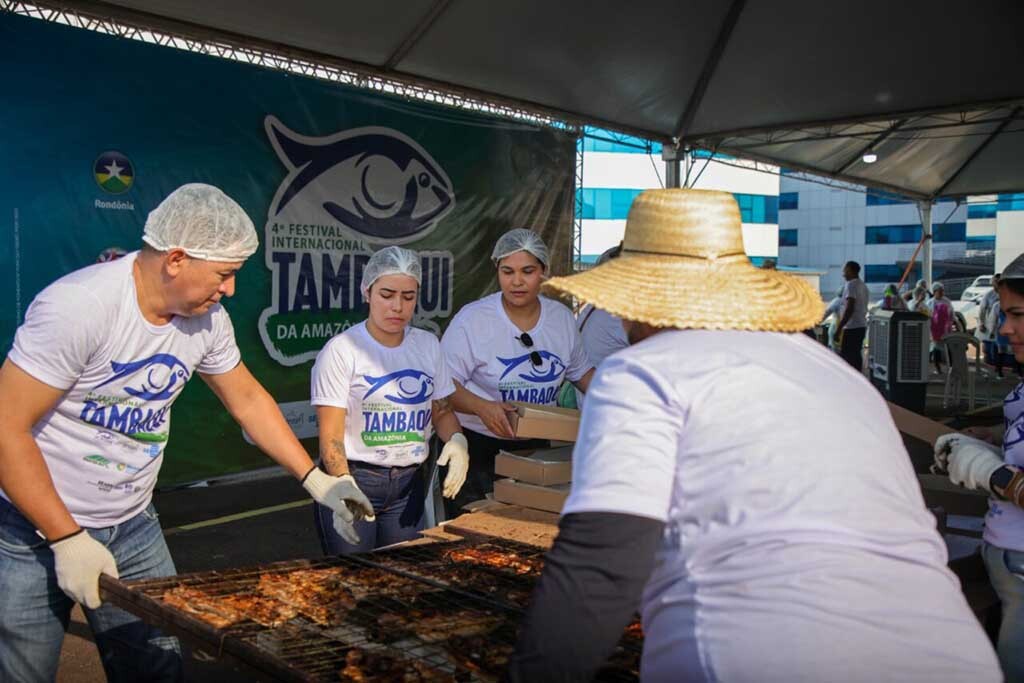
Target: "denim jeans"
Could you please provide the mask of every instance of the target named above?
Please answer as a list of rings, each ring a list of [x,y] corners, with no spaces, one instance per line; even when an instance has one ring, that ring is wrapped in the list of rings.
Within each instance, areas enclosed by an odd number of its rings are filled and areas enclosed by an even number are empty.
[[[26,683],[55,680],[65,630],[69,622],[73,602],[57,585],[53,554],[30,522],[6,500],[0,499],[0,682]],[[83,609],[94,635],[108,681],[183,681],[181,652],[177,641],[125,611],[105,603],[95,610]],[[175,568],[162,534],[154,507],[150,506],[140,514],[116,526],[86,530],[92,537],[106,546],[115,558],[121,579],[156,578],[175,574]]]
[[[1002,615],[997,647],[1000,662],[1007,683],[1024,683],[1024,552],[1004,549],[984,542],[982,548],[983,557],[991,583],[1001,601]]]
[[[334,530],[332,509],[314,503],[314,516],[317,531],[324,553],[328,555],[350,554],[368,552],[376,548],[416,538],[423,528],[425,488],[420,466],[396,467],[383,467],[357,461],[349,461],[350,471],[357,484],[373,505],[376,517],[374,522],[359,521],[354,524],[361,542],[356,545],[349,544]]]

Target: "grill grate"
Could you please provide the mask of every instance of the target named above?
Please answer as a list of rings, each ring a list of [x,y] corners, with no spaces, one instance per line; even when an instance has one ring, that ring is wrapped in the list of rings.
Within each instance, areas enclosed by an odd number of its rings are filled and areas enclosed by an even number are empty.
[[[228,656],[251,669],[280,680],[311,681],[348,679],[343,671],[347,664],[360,658],[362,670],[377,672],[366,681],[497,681],[514,647],[518,625],[542,566],[543,549],[495,538],[427,543],[388,549],[365,555],[293,561],[233,570],[196,573],[161,579],[121,582],[102,576],[101,584],[106,599],[220,656]],[[349,592],[348,603],[323,625],[302,613],[273,629],[248,620],[217,629],[193,615],[163,603],[164,592],[183,586],[217,597],[260,595],[260,578],[319,570],[338,575],[339,595]],[[628,628],[616,651],[597,677],[602,681],[637,681],[642,637],[636,622]],[[489,557],[511,558],[510,567],[495,566],[484,561]]]

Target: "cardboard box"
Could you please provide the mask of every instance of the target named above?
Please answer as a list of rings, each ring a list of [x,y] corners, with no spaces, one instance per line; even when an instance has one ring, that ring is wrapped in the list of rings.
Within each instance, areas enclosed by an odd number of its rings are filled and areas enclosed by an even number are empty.
[[[572,445],[558,448],[511,452],[501,451],[496,455],[495,468],[496,474],[527,483],[546,486],[571,482],[571,468]]]
[[[560,513],[570,489],[570,484],[562,484],[551,486],[540,486],[510,479],[500,479],[495,482],[494,493],[494,498],[500,502],[556,513]]]
[[[900,432],[933,445],[939,436],[957,431],[948,426],[930,419],[888,401],[888,406],[895,424]]]
[[[536,438],[575,442],[578,434],[580,413],[578,410],[538,405],[516,402],[511,403],[517,407],[517,413],[510,416],[514,424],[512,425],[517,437],[526,438]]]

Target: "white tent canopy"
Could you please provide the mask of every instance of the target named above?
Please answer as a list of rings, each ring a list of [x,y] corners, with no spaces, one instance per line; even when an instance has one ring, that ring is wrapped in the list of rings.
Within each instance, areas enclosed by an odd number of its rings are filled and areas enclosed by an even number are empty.
[[[201,3],[190,0],[137,0],[44,2],[38,3],[182,35],[268,50],[514,107],[570,123],[597,125],[672,144],[699,146],[899,192],[919,199],[1024,190],[1024,43],[1018,34],[1024,23],[1024,4],[1015,0],[933,0],[834,2],[815,0],[687,0],[602,1],[378,0],[371,2],[311,0],[223,0]],[[869,149],[879,157],[873,165],[861,161]]]

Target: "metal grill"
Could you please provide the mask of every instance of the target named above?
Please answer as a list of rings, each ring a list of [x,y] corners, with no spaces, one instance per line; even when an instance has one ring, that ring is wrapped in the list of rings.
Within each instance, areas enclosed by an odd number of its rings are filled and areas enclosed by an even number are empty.
[[[355,662],[368,681],[497,681],[514,646],[519,622],[540,571],[543,549],[498,539],[469,539],[452,543],[440,542],[400,547],[365,555],[285,562],[235,570],[205,572],[153,580],[122,582],[103,576],[100,584],[106,599],[222,658],[230,659],[265,678],[289,681],[349,680],[344,668]],[[339,584],[351,592],[352,599],[323,625],[303,613],[274,628],[246,620],[218,629],[198,617],[163,602],[164,592],[183,586],[214,596],[260,596],[260,577],[288,575],[297,571],[338,569]],[[637,622],[628,627],[616,651],[596,678],[601,681],[637,681],[642,638]],[[457,558],[467,551],[502,552],[515,558],[513,569]]]

